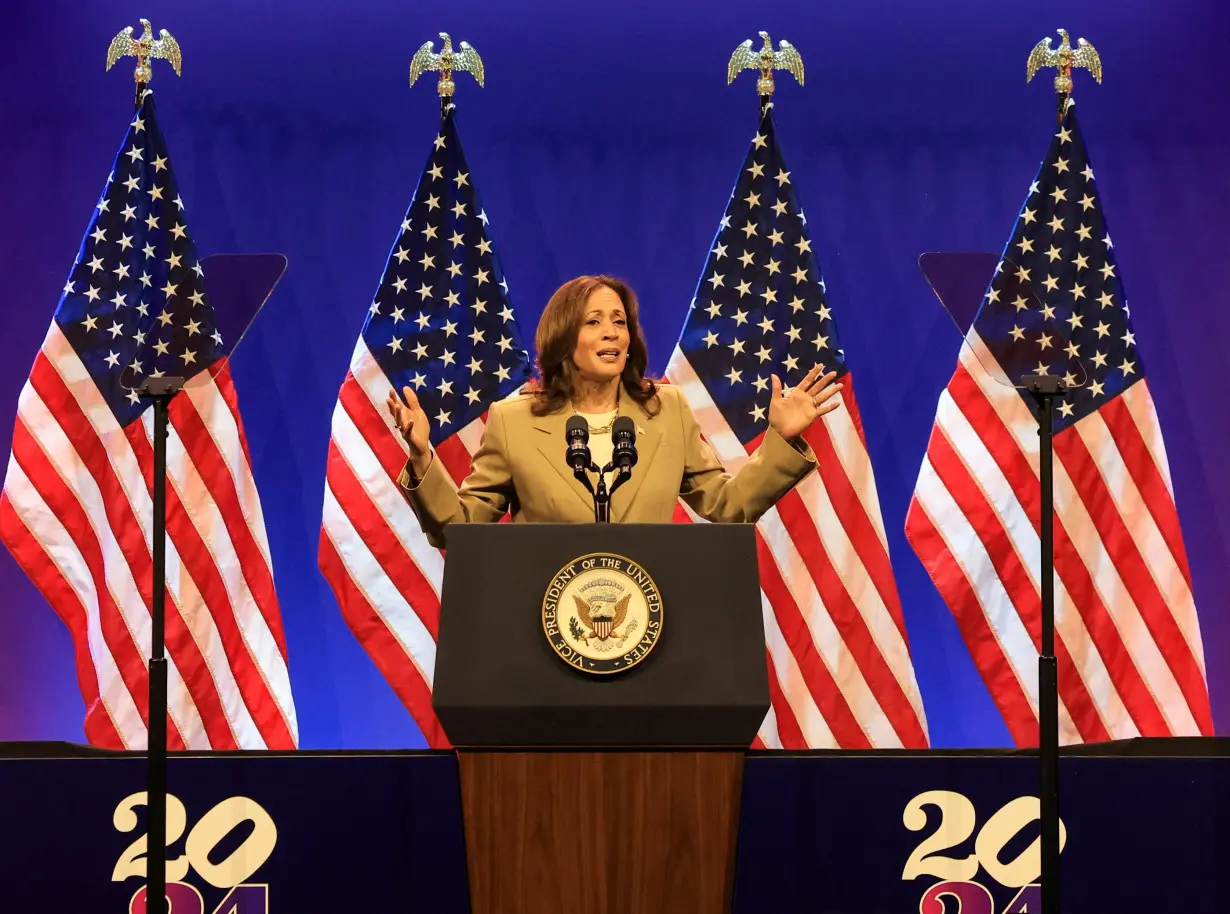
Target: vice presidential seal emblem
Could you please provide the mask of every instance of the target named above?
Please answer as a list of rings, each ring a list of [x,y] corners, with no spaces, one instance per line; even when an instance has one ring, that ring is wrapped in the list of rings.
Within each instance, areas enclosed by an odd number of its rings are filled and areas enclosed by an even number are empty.
[[[662,627],[662,603],[656,584],[643,568],[625,557],[609,553],[594,553],[575,559],[557,572],[546,592],[542,609],[544,631],[553,649],[566,663],[588,674],[609,674],[623,671],[642,661],[656,645]]]

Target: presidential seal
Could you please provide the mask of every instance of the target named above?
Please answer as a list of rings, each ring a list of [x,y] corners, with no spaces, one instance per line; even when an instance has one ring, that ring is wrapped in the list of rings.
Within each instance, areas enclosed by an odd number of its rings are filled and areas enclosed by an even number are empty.
[[[656,645],[662,627],[662,603],[656,584],[642,567],[625,557],[609,553],[594,553],[577,558],[558,571],[546,591],[542,609],[544,631],[551,646],[560,658],[578,670],[597,675],[621,672],[641,662]]]

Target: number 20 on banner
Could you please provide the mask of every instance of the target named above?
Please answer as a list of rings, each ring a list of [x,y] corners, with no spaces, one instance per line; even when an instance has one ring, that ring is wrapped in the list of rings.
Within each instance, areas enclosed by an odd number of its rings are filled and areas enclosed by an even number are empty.
[[[196,887],[184,881],[191,869],[207,884],[230,891],[213,910],[213,914],[268,914],[268,885],[247,884],[248,879],[269,859],[277,841],[277,829],[269,813],[251,798],[231,797],[220,802],[202,816],[189,831],[185,806],[176,796],[167,794],[166,843],[168,847],[187,833],[183,854],[166,859],[168,914],[206,914],[204,899]],[[122,852],[113,869],[112,881],[120,882],[133,877],[145,879],[147,875],[148,836],[142,833]],[[113,812],[113,825],[120,832],[133,832],[138,826],[137,808],[148,804],[147,794],[143,791],[128,796],[119,803]],[[223,859],[214,863],[214,852],[228,835],[244,825],[250,825],[252,831]],[[145,914],[147,907],[146,888],[141,886],[130,901],[129,914]]]
[[[1041,871],[1040,837],[1006,863],[1002,858],[1005,848],[1024,830],[1041,817],[1038,797],[1020,796],[1003,805],[979,827],[977,813],[972,802],[963,794],[935,789],[919,794],[907,803],[903,812],[903,823],[910,831],[919,832],[926,828],[928,821],[926,807],[935,807],[940,812],[934,830],[920,841],[907,860],[902,873],[903,881],[931,875],[943,881],[929,887],[920,901],[918,914],[945,914],[945,898],[958,902],[954,914],[996,914],[993,896],[986,886],[974,880],[981,868],[998,886],[1020,889],[1003,910],[1001,914],[1038,914],[1041,910],[1039,886],[1035,882]],[[974,837],[973,854],[947,854]],[[1066,826],[1060,821],[1060,849],[1066,844]]]

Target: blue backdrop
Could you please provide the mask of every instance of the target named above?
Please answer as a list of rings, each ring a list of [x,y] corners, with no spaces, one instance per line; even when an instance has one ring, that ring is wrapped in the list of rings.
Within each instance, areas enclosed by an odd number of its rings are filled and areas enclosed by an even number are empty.
[[[1230,338],[1224,271],[1229,258],[1230,12],[1220,0],[994,3],[973,0],[745,3],[725,0],[609,4],[338,0],[235,2],[8,0],[0,17],[6,52],[0,59],[0,260],[4,333],[0,337],[0,450],[7,452],[16,400],[130,115],[131,64],[104,75],[106,42],[140,15],[175,33],[185,51],[184,77],[157,69],[160,116],[200,253],[282,251],[290,269],[236,358],[235,374],[265,511],[304,747],[397,747],[423,744],[412,721],[348,631],[315,562],[330,414],[348,358],[439,119],[433,84],[406,88],[412,50],[442,29],[477,46],[486,63],[488,87],[459,77],[459,126],[522,324],[531,328],[551,291],[573,274],[606,270],[627,278],[642,294],[653,371],[663,370],[757,118],[753,73],[726,87],[725,62],[736,44],[762,28],[797,45],[807,65],[807,87],[780,80],[776,119],[853,369],[932,740],[936,746],[1004,745],[1009,739],[948,613],[904,539],[902,525],[938,397],[954,366],[960,341],[916,267],[923,250],[1000,250],[1054,127],[1050,77],[1024,85],[1024,60],[1034,43],[1060,25],[1095,42],[1107,67],[1102,88],[1080,73],[1076,96],[1165,433],[1191,562],[1218,732],[1230,732],[1230,565],[1227,554],[1230,483],[1222,469],[1230,444],[1224,353]],[[84,739],[68,634],[5,552],[0,560],[0,739]]]

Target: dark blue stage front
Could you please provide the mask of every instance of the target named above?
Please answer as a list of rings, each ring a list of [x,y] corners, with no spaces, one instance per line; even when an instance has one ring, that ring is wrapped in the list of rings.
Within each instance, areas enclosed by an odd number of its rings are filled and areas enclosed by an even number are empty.
[[[734,909],[737,914],[1036,914],[1039,865],[1035,759],[1024,754],[928,753],[751,754],[746,768]],[[174,914],[334,914],[356,912],[459,914],[469,911],[457,768],[452,754],[314,754],[179,757],[171,761],[168,866]],[[1102,754],[1063,758],[1063,893],[1065,910],[1075,912],[1221,914],[1230,880],[1224,861],[1230,845],[1230,748],[1221,741],[1176,741],[1101,746]],[[10,758],[0,761],[0,806],[3,810],[4,879],[0,881],[0,912],[144,911],[139,891],[144,879],[144,765],[141,756],[71,756],[77,747],[50,746],[56,758]]]

